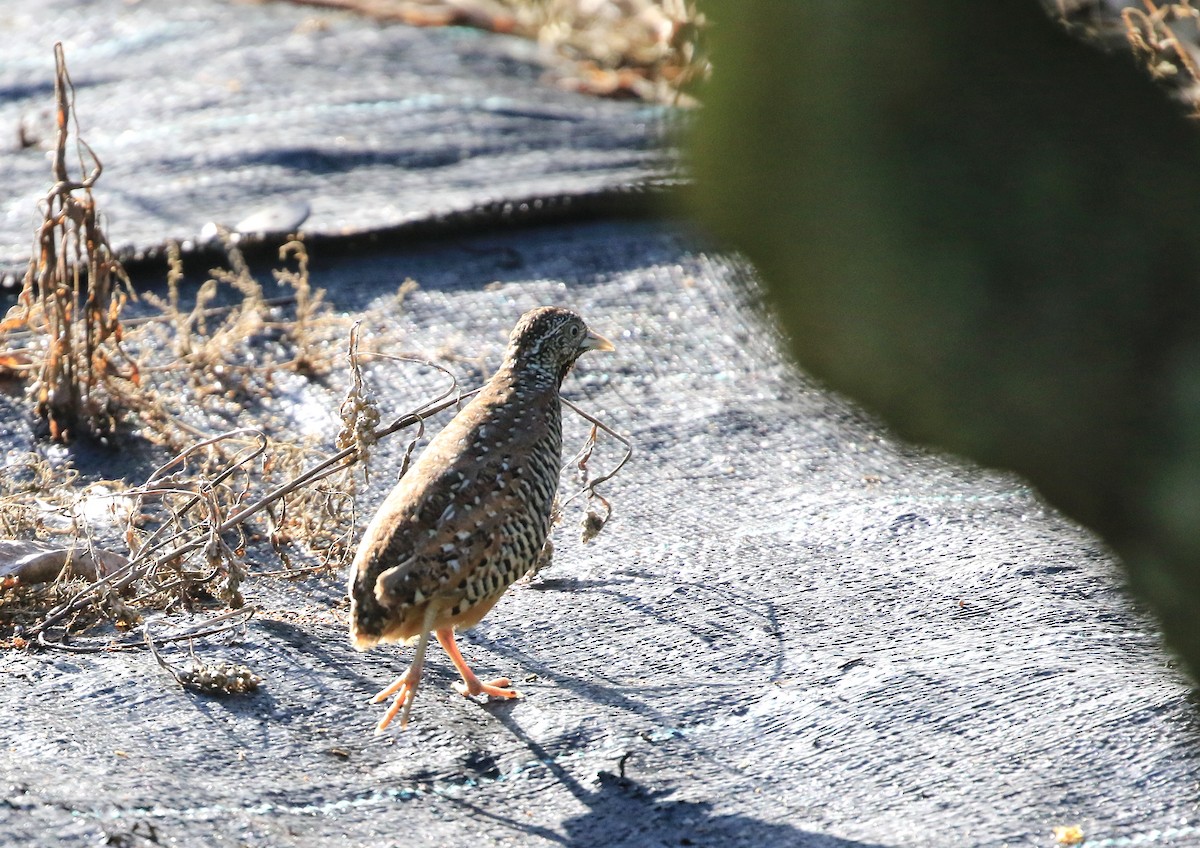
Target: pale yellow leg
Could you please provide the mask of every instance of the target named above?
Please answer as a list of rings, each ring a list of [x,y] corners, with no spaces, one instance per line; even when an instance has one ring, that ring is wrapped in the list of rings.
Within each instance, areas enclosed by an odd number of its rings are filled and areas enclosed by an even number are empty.
[[[429,641],[430,630],[435,614],[430,608],[425,615],[425,626],[419,638],[413,660],[407,671],[390,685],[375,695],[371,702],[378,703],[395,694],[395,698],[376,727],[378,733],[386,729],[399,713],[401,730],[406,728],[421,678],[425,656]]]
[[[507,678],[501,678],[485,683],[480,681],[467,664],[458,649],[453,628],[445,628],[435,632],[437,639],[463,678],[463,682],[454,684],[456,691],[465,696],[484,694],[495,697],[506,698],[520,697],[520,693],[510,688],[512,682]]]

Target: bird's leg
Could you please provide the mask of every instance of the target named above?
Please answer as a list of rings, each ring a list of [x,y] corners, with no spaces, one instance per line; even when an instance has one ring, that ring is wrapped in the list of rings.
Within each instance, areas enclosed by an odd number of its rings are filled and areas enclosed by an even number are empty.
[[[412,663],[403,675],[373,697],[372,703],[382,702],[394,694],[395,698],[376,727],[377,733],[385,730],[399,712],[401,729],[406,728],[421,678],[426,651],[429,642],[430,628],[435,615],[432,610],[427,610],[423,629],[420,635]]]
[[[453,628],[438,629],[435,636],[463,678],[463,682],[454,684],[454,688],[465,697],[480,694],[503,698],[512,698],[520,696],[518,692],[510,688],[511,682],[506,678],[501,678],[485,683],[480,681],[467,664],[458,649]]]

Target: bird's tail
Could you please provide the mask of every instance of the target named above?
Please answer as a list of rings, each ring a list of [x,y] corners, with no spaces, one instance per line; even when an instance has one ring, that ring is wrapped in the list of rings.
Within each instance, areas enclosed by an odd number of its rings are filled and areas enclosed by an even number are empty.
[[[367,650],[380,642],[385,620],[384,612],[371,592],[365,591],[365,587],[359,577],[359,569],[352,570],[349,588],[350,608],[350,621],[349,632],[352,645],[359,650]]]

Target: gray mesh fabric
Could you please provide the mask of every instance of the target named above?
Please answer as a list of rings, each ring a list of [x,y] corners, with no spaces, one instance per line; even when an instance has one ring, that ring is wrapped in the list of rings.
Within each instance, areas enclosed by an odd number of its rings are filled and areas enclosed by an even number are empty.
[[[1094,538],[1048,509],[1022,481],[899,444],[860,411],[794,372],[758,309],[753,269],[706,246],[680,224],[610,221],[476,235],[425,247],[316,256],[313,281],[350,314],[388,301],[405,276],[421,284],[386,320],[404,333],[406,351],[448,357],[468,387],[495,365],[516,316],[542,302],[573,306],[619,350],[583,359],[565,394],[634,439],[635,460],[604,489],[616,514],[594,543],[580,544],[574,507],[557,531],[554,563],[532,583],[517,585],[462,643],[480,676],[511,674],[524,699],[480,706],[451,692],[452,667],[433,649],[409,731],[373,735],[378,709],[365,701],[408,663],[406,648],[357,653],[348,646],[342,577],[250,578],[244,593],[261,610],[239,643],[198,648],[248,664],[265,679],[257,694],[220,700],[184,692],[144,654],[3,653],[0,841],[6,844],[351,845],[1044,845],[1053,826],[1080,823],[1094,846],[1185,844],[1200,839],[1195,816],[1196,722],[1187,687],[1162,654],[1153,628],[1124,595],[1115,563]],[[337,15],[314,37],[301,25],[312,13],[284,6],[58,4],[48,17],[19,1],[5,37],[23,45],[0,64],[6,120],[46,98],[48,44],[28,47],[29,32],[66,38],[86,136],[107,163],[103,184],[113,237],[146,250],[211,218],[235,220],[274,195],[304,194],[320,232],[369,229],[382,208],[390,221],[539,189],[552,193],[657,176],[644,106],[587,101],[544,88],[505,40],[475,33],[384,28]],[[368,372],[386,413],[404,411],[445,384],[435,373],[378,362]],[[33,164],[0,164],[25,201],[4,197],[3,261],[19,261],[28,224],[13,215],[44,187]],[[403,436],[378,444],[361,513],[380,503],[401,462]],[[331,385],[292,423],[333,435],[343,386]],[[275,91],[246,110],[200,92],[206,79],[241,79],[240,98]],[[148,94],[100,112],[91,98],[133,80]],[[29,431],[12,398],[4,398],[11,446],[28,446]],[[586,423],[566,415],[566,449],[582,444]],[[360,135],[353,154],[338,153],[337,135]],[[593,463],[598,469],[617,455],[608,444]]]

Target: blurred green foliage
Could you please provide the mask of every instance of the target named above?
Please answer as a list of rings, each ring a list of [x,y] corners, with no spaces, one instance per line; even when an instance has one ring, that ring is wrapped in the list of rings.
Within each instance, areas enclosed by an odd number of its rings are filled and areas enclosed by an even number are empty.
[[[714,71],[691,143],[697,175],[696,206],[715,233],[744,252],[760,268],[802,366],[879,413],[902,435],[1022,472],[1058,507],[1099,531],[1122,555],[1136,587],[1157,609],[1170,639],[1196,673],[1200,665],[1200,129],[1125,56],[1107,56],[1063,33],[1034,2],[980,3],[967,0],[912,0],[906,3],[707,0]]]

